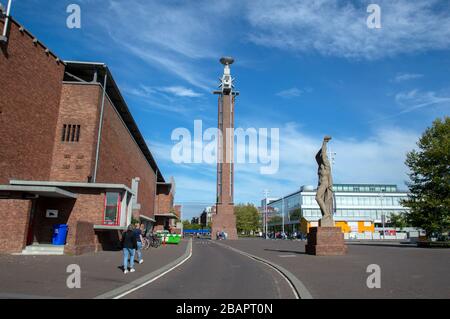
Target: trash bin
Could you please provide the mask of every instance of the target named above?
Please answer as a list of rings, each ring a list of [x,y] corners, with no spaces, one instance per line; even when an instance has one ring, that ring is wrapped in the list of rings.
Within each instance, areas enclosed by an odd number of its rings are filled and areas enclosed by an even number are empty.
[[[66,224],[55,224],[57,225],[53,225],[53,231],[52,244],[55,245],[65,245],[67,234],[68,229],[68,225]]]

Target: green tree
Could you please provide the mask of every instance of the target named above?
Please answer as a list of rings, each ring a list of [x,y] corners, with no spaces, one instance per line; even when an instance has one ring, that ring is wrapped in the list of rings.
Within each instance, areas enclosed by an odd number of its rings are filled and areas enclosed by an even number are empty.
[[[234,210],[236,218],[236,224],[238,233],[249,235],[253,232],[259,231],[260,225],[260,219],[259,213],[256,207],[252,204],[240,204],[236,206]]]
[[[185,220],[181,223],[183,223],[183,229],[186,230],[197,230],[201,229],[201,225],[197,224],[192,224],[190,221],[186,220]]]
[[[293,221],[300,221],[301,217],[301,210],[302,209],[298,208],[293,210],[290,212],[290,220]]]
[[[407,220],[412,226],[424,229],[429,237],[434,233],[442,233],[448,231],[450,227],[450,117],[445,116],[444,119],[438,119],[434,121],[432,126],[426,130],[420,139],[417,144],[419,150],[414,150],[407,154],[406,164],[410,170],[409,176],[411,181],[407,183],[410,190],[410,197],[402,203],[411,209],[407,215]]]
[[[410,226],[410,222],[409,224],[406,214],[407,213],[401,213],[397,214],[392,214],[390,217],[390,225],[391,223],[393,227],[402,229]]]
[[[269,219],[269,223],[271,224],[275,224],[282,223],[283,219],[281,216],[273,216],[273,217]]]

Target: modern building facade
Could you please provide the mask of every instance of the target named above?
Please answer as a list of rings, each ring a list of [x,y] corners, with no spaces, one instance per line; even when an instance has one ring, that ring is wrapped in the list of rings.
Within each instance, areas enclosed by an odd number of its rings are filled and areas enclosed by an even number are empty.
[[[27,246],[52,243],[53,225],[67,223],[69,231],[64,249],[66,253],[77,254],[111,248],[118,244],[120,234],[134,218],[156,228],[167,224],[173,211],[173,182],[166,181],[136,124],[108,66],[102,63],[93,63],[62,61],[14,19],[10,18],[7,42],[2,44],[0,55],[0,138],[2,146],[0,154],[0,252],[19,252]],[[0,29],[5,24],[0,19]]]
[[[212,217],[215,213],[216,207],[214,206],[209,206],[204,209],[200,216],[200,223],[204,229],[205,228],[209,226],[207,225],[210,225],[212,221]]]
[[[341,228],[344,233],[349,234],[367,234],[367,237],[374,233],[376,228],[382,227],[384,218],[385,226],[389,224],[389,217],[393,214],[398,214],[406,211],[408,209],[401,205],[401,201],[407,198],[408,192],[399,190],[396,185],[366,184],[336,184],[333,186],[335,195],[335,211],[334,218],[337,226]],[[317,227],[319,219],[321,218],[321,212],[319,207],[315,200],[316,192],[315,188],[311,186],[304,186],[298,191],[268,203],[268,210],[269,230],[280,230],[284,227],[286,232],[300,232],[304,234],[308,232],[310,227]]]

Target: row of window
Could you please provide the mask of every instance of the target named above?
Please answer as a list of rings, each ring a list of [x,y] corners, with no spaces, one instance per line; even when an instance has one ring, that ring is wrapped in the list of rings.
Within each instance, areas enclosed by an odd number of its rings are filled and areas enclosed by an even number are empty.
[[[64,124],[62,130],[61,142],[79,142],[80,139],[81,127],[80,125],[66,124]]]
[[[352,217],[368,219],[374,220],[377,219],[381,219],[382,214],[387,218],[393,214],[401,213],[401,211],[381,210],[339,210],[339,208],[336,212],[335,217]],[[307,210],[303,210],[303,216],[308,217],[321,217],[321,213],[320,210],[311,210],[305,209]]]
[[[377,185],[339,184],[335,184],[332,189],[336,192],[349,192],[372,193],[394,193],[398,191],[396,185]],[[385,205],[388,206],[400,206],[400,200],[406,198],[400,197],[383,196],[385,200],[383,203],[381,201],[373,200],[369,197],[364,198],[362,197],[348,196],[345,198],[353,198],[351,203],[346,199],[339,199],[343,196],[337,196],[337,204],[360,206],[364,205],[371,206]],[[288,209],[295,208],[300,206],[300,193],[294,193],[294,194],[269,204],[269,206],[281,210],[283,205]],[[302,199],[303,204],[310,205],[317,204],[313,196],[303,196]],[[354,198],[358,198],[355,203]],[[373,196],[374,199],[377,196]]]
[[[337,207],[342,206],[401,206],[401,201],[407,198],[406,196],[391,196],[387,197],[387,196],[382,197],[378,196],[336,196],[336,203]],[[315,205],[316,201],[314,196],[303,196],[303,205]]]
[[[285,207],[284,209],[285,211],[291,209],[292,209],[300,207],[300,203],[299,196],[295,196],[297,197],[290,197],[283,200],[278,201],[274,203],[269,204],[270,207],[277,211],[281,211],[283,208],[283,203]]]
[[[336,184],[338,185],[333,185],[333,190],[337,192],[396,192],[398,188],[394,185],[346,185],[342,185]]]

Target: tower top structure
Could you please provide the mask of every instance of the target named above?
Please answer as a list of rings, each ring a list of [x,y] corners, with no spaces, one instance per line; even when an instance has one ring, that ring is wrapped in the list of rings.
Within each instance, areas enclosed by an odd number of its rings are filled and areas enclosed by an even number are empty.
[[[215,93],[219,93],[224,95],[228,95],[231,94],[234,88],[234,84],[233,84],[235,79],[231,77],[231,70],[230,65],[231,65],[235,62],[234,58],[229,56],[225,56],[220,59],[220,63],[224,65],[224,72],[222,77],[219,82],[221,82],[219,88],[222,89],[218,92],[213,92]]]

